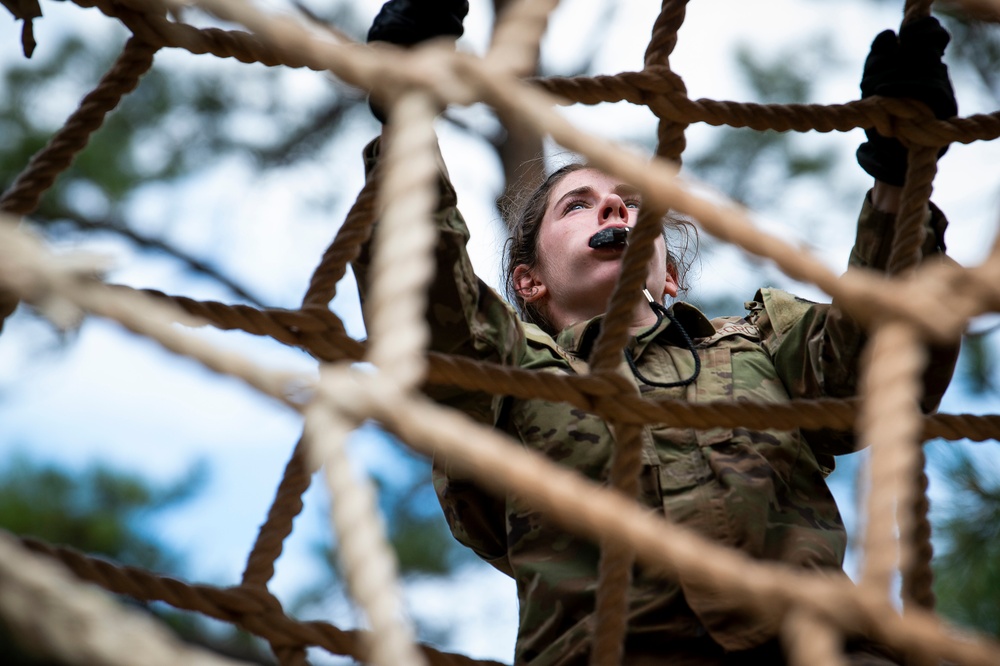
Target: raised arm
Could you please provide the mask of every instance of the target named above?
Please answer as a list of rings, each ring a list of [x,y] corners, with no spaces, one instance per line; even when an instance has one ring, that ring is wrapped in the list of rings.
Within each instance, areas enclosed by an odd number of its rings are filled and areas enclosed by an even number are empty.
[[[834,305],[814,304],[778,290],[760,289],[751,308],[750,320],[757,324],[778,373],[792,398],[849,398],[857,393],[858,359],[866,338],[864,330]],[[890,30],[877,36],[867,60],[861,86],[863,97],[875,95],[914,98],[927,104],[940,119],[957,114],[957,105],[942,57],[949,35],[934,18],[924,18],[904,26],[898,39]],[[867,195],[858,221],[857,234],[848,265],[877,270],[888,268],[901,192],[906,172],[907,150],[897,139],[880,136],[873,128],[866,131],[868,139],[858,150],[857,159],[864,170],[876,179],[873,189]],[[927,413],[936,409],[952,375],[958,352],[958,345],[931,348],[931,358],[924,376],[924,394],[920,405]],[[925,242],[921,248],[921,261],[944,257],[944,233],[948,223],[941,211],[931,203],[924,215]],[[809,438],[818,452],[837,454],[854,451],[852,437],[824,433]]]
[[[466,249],[469,231],[457,205],[457,197],[442,160],[440,166],[438,206],[433,216],[438,232],[438,241],[435,250],[436,270],[430,290],[427,317],[431,334],[430,351],[509,365],[517,364],[525,347],[524,333],[514,310],[476,275]],[[504,501],[484,492],[470,480],[456,476],[443,460],[434,459],[434,487],[454,537],[503,572],[511,574],[507,553]],[[434,37],[462,35],[462,20],[468,10],[468,0],[391,0],[382,7],[369,32],[369,41],[383,41],[402,46],[411,46]],[[428,395],[439,402],[457,409],[484,424],[495,425],[500,415],[503,397],[446,386],[431,385],[425,388]],[[352,265],[363,306],[369,277],[371,246],[366,244]],[[364,149],[366,180],[375,178],[381,152],[381,139],[375,139]],[[385,121],[375,101],[369,105],[377,119]],[[377,223],[372,242],[378,243]]]
[[[508,365],[516,363],[523,349],[524,337],[515,312],[506,302],[476,275],[466,249],[470,233],[457,206],[456,194],[442,161],[440,169],[438,206],[433,218],[438,230],[438,241],[435,251],[437,268],[429,292],[427,319],[431,329],[430,350],[438,352]],[[488,395],[431,386],[427,389],[433,398],[462,410],[481,421],[492,424],[493,416]],[[364,305],[372,246],[364,245],[358,258],[352,263],[361,299]],[[364,159],[367,179],[373,178],[381,150],[381,139],[375,139],[364,149]],[[372,241],[377,244],[379,230],[377,222]]]

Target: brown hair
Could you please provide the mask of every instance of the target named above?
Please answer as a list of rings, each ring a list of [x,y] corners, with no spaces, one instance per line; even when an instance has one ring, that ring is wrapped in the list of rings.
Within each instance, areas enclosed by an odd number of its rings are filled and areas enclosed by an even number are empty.
[[[513,303],[524,321],[534,324],[552,335],[558,333],[537,304],[525,302],[514,281],[514,269],[522,263],[532,269],[538,265],[538,235],[551,193],[561,180],[571,173],[593,167],[580,163],[569,163],[550,174],[540,185],[517,198],[507,208],[504,215],[508,231],[508,238],[505,245],[502,279],[508,300]],[[697,230],[690,221],[669,213],[664,218],[663,235],[667,250],[667,263],[676,269],[678,285],[682,292],[687,290],[687,273],[692,261],[688,257],[692,249],[696,250],[697,240]],[[678,231],[680,238],[676,244],[671,241],[671,231]]]

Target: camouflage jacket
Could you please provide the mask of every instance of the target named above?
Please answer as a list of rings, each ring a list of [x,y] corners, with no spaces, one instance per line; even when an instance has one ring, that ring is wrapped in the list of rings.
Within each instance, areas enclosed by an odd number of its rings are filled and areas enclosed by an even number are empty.
[[[755,557],[841,573],[847,535],[834,500],[825,482],[835,455],[854,450],[850,435],[840,433],[720,428],[701,431],[653,426],[646,430],[639,501],[669,519]],[[635,380],[643,397],[652,399],[785,401],[791,398],[846,397],[855,394],[856,358],[863,341],[862,331],[830,305],[812,303],[775,289],[761,289],[747,305],[749,315],[710,320],[692,305],[676,302],[672,312],[693,340],[703,368],[695,382],[685,387],[657,388]],[[592,626],[599,550],[593,543],[560,531],[538,513],[511,499],[491,496],[435,461],[435,488],[454,536],[490,564],[516,579],[520,618],[514,663],[538,665],[585,663]],[[571,374],[587,372],[587,358],[600,329],[601,317],[566,328],[553,337],[522,321],[501,297],[475,276],[465,247],[469,232],[456,206],[455,194],[445,176],[442,180],[438,222],[437,270],[428,311],[434,350],[545,372]],[[603,419],[564,403],[514,399],[431,385],[431,396],[511,435],[515,439],[600,483],[607,478],[614,437]],[[643,651],[668,654],[670,638],[710,635],[727,649],[747,649],[772,637],[777,629],[737,612],[722,599],[686,584],[646,576],[637,569],[630,594],[629,641],[643,646]],[[641,376],[665,384],[692,376],[695,360],[673,324],[666,318],[627,343]],[[878,267],[886,262],[893,219],[864,203],[851,265]],[[945,219],[935,208],[930,218],[926,254],[940,252]],[[930,385],[925,407],[935,407],[951,374],[948,365]],[[368,260],[367,248],[354,266],[362,292]],[[366,149],[366,166],[373,167],[378,144]],[[636,379],[623,361],[623,372]]]

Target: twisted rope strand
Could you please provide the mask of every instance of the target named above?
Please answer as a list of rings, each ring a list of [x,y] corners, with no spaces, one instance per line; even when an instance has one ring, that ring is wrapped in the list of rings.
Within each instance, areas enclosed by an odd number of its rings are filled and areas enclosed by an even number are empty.
[[[669,57],[676,45],[678,32],[685,16],[687,0],[664,0],[661,6],[661,12],[654,24],[650,41],[644,57],[644,69],[659,67],[669,69]],[[682,154],[686,146],[685,131],[688,123],[670,121],[662,112],[660,99],[654,99],[649,102],[650,108],[658,118],[656,155],[680,164]],[[686,98],[686,90],[682,81],[675,91]],[[681,78],[675,75],[677,82]]]
[[[648,287],[646,280],[654,252],[654,242],[662,233],[663,210],[650,206],[642,206],[636,225],[628,237],[628,242],[622,262],[621,272],[617,281],[592,354],[591,368],[594,374],[610,373],[621,364],[623,350],[629,335],[636,307],[645,307],[645,299],[641,290]],[[659,298],[658,285],[651,285],[654,298]]]
[[[84,97],[80,105],[70,116],[65,124],[32,159],[0,198],[0,212],[17,215],[29,215],[36,209],[41,196],[70,165],[75,157],[87,144],[92,133],[101,126],[106,115],[118,105],[123,96],[136,87],[140,78],[152,65],[156,48],[133,37],[126,44],[121,54],[93,90]],[[7,292],[0,291],[0,332],[5,320],[17,307],[17,299]]]
[[[302,497],[311,484],[311,470],[307,467],[301,439],[287,464],[275,498],[269,510],[266,521],[261,527],[250,553],[242,577],[242,585],[264,587],[274,575],[274,564],[282,552],[284,540],[291,534],[294,520],[303,509]]]
[[[237,666],[238,662],[186,645],[146,613],[120,605],[103,591],[84,584],[58,563],[42,559],[25,548],[6,532],[0,532],[0,608],[6,627],[42,653],[56,657],[60,663],[81,665],[133,666],[137,654],[142,654],[142,663],[152,666],[172,666],[181,662],[193,666]]]
[[[306,645],[320,647],[333,654],[346,656],[360,660],[363,653],[360,643],[365,631],[345,631],[324,622],[298,622],[285,615],[276,599],[263,589],[242,587],[226,588],[187,583],[171,578],[154,574],[139,568],[117,565],[102,559],[86,556],[70,548],[54,546],[34,539],[21,539],[27,549],[58,560],[64,564],[81,580],[94,583],[113,593],[126,595],[141,601],[166,603],[180,610],[193,611],[224,622],[229,622],[274,644],[285,645]],[[423,645],[421,650],[433,666],[468,666],[472,664],[496,664],[472,659],[462,655],[446,653]]]
[[[909,150],[906,176],[901,197],[900,209],[897,216],[895,232],[889,260],[888,273],[894,275],[913,270],[919,262],[926,237],[925,220],[929,214],[928,203],[933,190],[933,181],[937,171],[937,150],[929,147],[915,147]]]
[[[920,377],[926,358],[912,329],[901,323],[886,323],[876,328],[863,354],[861,386],[862,410],[859,416],[859,437],[871,450],[865,530],[863,539],[865,555],[861,575],[861,585],[888,599],[891,593],[893,574],[898,563],[899,570],[906,571],[913,561],[913,522],[909,512],[912,507],[918,448]]]
[[[331,520],[338,539],[338,555],[351,595],[365,611],[373,632],[366,635],[366,660],[377,666],[420,666],[427,663],[416,647],[412,628],[401,611],[401,595],[397,587],[397,568],[395,556],[387,541],[384,523],[376,504],[374,490],[367,479],[355,479],[346,452],[346,440],[360,422],[337,410],[333,410],[317,399],[305,411],[305,438],[314,467],[322,466],[331,498]],[[321,375],[320,388],[336,396],[339,391],[338,373],[351,371],[347,368],[327,367]]]
[[[600,377],[570,377],[529,371],[432,353],[429,380],[474,390],[494,390],[520,398],[570,402],[575,406],[624,423],[658,423],[672,427],[736,427],[792,429],[848,429],[854,421],[855,403],[830,399],[818,400],[796,400],[785,403],[717,402],[700,404],[674,400],[649,401],[620,391],[620,385]],[[68,290],[62,295],[77,307],[84,308],[89,302],[113,303],[88,310],[114,318],[116,312],[127,312],[149,336],[169,348],[176,333],[170,323],[179,321],[197,325],[200,320],[186,321],[182,311],[162,306],[140,293],[83,281],[78,292],[93,292],[85,299],[75,290]],[[18,293],[33,302],[40,302],[47,291],[52,291],[67,278],[58,271],[69,271],[71,267],[53,266],[50,259],[36,259],[16,241],[22,234],[0,224],[0,280],[12,286],[25,281],[32,282],[17,287]],[[938,414],[924,417],[923,438],[970,439],[977,441],[996,439],[1000,430],[1000,415]],[[305,388],[312,382],[309,377],[293,373],[282,373],[268,380],[254,379],[256,371],[243,374],[243,366],[237,363],[225,366],[222,370],[256,385],[267,394],[282,400],[287,398],[283,388],[289,384]],[[210,344],[183,345],[186,353],[209,367],[221,367],[212,358],[217,350]],[[338,345],[351,338],[334,340]],[[361,353],[349,357],[359,361]]]
[[[917,453],[917,460],[914,465],[918,472],[912,506],[913,536],[914,552],[910,566],[902,568],[902,588],[901,593],[905,612],[909,611],[915,603],[917,607],[929,610],[935,608],[936,598],[933,588],[934,578],[932,564],[933,557],[932,530],[929,518],[930,508],[928,493],[929,480],[925,470],[926,464],[926,455],[921,447]]]
[[[601,553],[598,572],[598,585],[595,604],[593,646],[590,662],[591,666],[614,666],[622,663],[629,605],[628,592],[631,587],[632,573],[635,557],[633,550],[628,545],[611,538],[604,538],[601,542]],[[628,498],[635,499],[639,492],[639,475],[641,470],[642,428],[634,426],[615,427],[615,445],[611,463],[609,484]]]
[[[336,286],[345,274],[347,265],[360,255],[361,248],[371,238],[378,184],[377,172],[364,186],[333,241],[324,254],[313,274],[308,288],[302,302],[302,308],[317,307],[325,308],[336,294]]]
[[[0,212],[16,215],[30,215],[37,207],[40,197],[71,164],[78,153],[85,148],[93,132],[100,128],[107,114],[117,107],[123,97],[137,87],[140,77],[151,68],[156,48],[133,36],[125,45],[122,52],[94,89],[84,97],[79,106],[70,116],[65,124],[34,157],[0,198]]]
[[[422,93],[408,93],[391,106],[386,145],[384,178],[379,192],[381,216],[371,267],[372,280],[366,305],[369,341],[366,358],[407,389],[414,388],[426,373],[425,352],[430,340],[430,328],[425,319],[428,299],[427,288],[433,277],[435,266],[432,250],[437,241],[437,230],[431,218],[437,202],[437,181],[436,138],[433,128],[435,109],[432,101]]]
[[[842,638],[834,628],[819,619],[808,611],[793,608],[787,613],[783,623],[780,637],[791,666],[848,666],[848,661],[843,657]]]
[[[511,4],[508,9],[499,16],[493,34],[493,39],[485,59],[487,64],[510,73],[515,76],[527,76],[533,74],[537,67],[540,41],[547,27],[549,16],[558,4],[558,0],[522,0]]]

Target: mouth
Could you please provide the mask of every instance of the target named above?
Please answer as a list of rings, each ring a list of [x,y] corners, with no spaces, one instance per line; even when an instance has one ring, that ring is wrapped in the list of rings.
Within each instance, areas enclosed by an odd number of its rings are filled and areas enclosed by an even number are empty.
[[[600,230],[591,237],[589,241],[589,247],[593,249],[603,250],[612,249],[624,249],[627,245],[627,238],[630,228],[628,227],[608,227]]]

